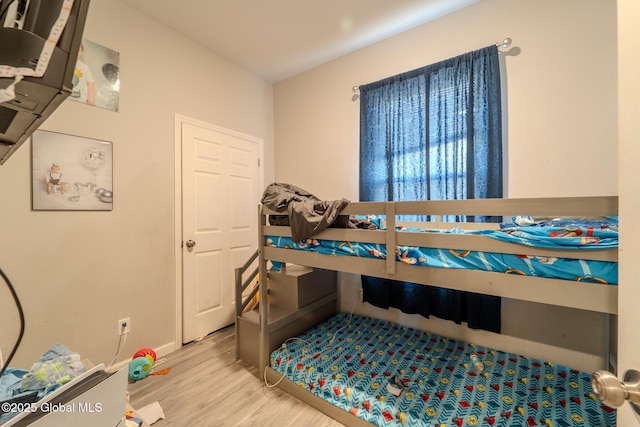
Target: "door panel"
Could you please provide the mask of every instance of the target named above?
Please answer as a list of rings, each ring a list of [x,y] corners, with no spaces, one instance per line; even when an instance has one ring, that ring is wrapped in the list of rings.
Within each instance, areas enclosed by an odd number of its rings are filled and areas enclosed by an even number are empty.
[[[205,125],[182,123],[182,146],[183,220],[182,235],[183,241],[192,240],[196,244],[192,247],[183,246],[183,342],[188,342],[233,323],[234,319],[234,268],[241,266],[257,247],[257,206],[259,202],[259,141],[227,130]]]
[[[222,269],[222,251],[213,251],[195,255],[196,261],[196,290],[197,294],[195,300],[196,308],[195,312],[196,316],[204,314],[221,306],[223,300],[221,296],[220,289],[221,278],[219,273]]]

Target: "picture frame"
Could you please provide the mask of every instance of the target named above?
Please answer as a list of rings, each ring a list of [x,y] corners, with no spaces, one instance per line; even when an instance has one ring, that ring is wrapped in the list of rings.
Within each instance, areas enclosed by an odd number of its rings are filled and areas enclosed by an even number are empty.
[[[32,211],[54,211],[58,210],[71,211],[113,211],[113,144],[107,141],[47,131],[39,130],[33,133],[31,146],[32,192]]]
[[[119,112],[120,71],[120,53],[107,47],[83,38],[79,51],[73,78],[73,90],[67,99],[73,101],[101,108],[115,112]]]

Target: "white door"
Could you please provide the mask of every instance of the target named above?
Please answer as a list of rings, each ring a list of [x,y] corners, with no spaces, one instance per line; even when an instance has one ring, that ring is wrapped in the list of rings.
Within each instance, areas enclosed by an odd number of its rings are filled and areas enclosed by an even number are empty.
[[[640,302],[640,270],[638,266],[640,231],[638,216],[640,209],[640,194],[637,189],[640,178],[640,169],[637,164],[640,153],[640,147],[638,143],[637,126],[640,121],[640,87],[637,77],[640,73],[640,58],[637,54],[640,49],[640,28],[638,24],[640,17],[640,3],[633,0],[617,0],[618,48],[618,154],[619,176],[618,174],[619,210],[621,228],[619,256],[618,333],[618,377],[622,378],[625,371],[629,369],[640,370],[640,337],[638,327],[638,314]],[[634,412],[628,403],[618,410],[617,426],[622,427],[640,426],[640,415]]]
[[[259,157],[261,140],[210,125],[194,122],[182,122],[181,128],[182,164],[182,234],[183,326],[183,344],[202,337],[234,322],[234,272],[236,267],[242,266],[247,259],[257,248],[257,208],[260,196]]]

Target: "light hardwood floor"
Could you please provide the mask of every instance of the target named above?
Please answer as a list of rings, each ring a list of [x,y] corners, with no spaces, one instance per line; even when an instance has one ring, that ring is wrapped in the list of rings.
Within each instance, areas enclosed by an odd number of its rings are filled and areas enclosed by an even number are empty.
[[[235,362],[235,340],[234,327],[230,326],[207,337],[199,342],[191,343],[166,357],[164,362],[155,366],[156,370],[171,368],[169,374],[149,377],[129,385],[130,403],[134,408],[141,408],[158,400],[166,417],[152,426],[165,427],[169,426],[184,427],[232,427],[236,426],[269,427],[303,426],[308,427],[335,427],[343,425],[277,388],[267,388],[261,380],[256,377],[257,370],[241,361]]]

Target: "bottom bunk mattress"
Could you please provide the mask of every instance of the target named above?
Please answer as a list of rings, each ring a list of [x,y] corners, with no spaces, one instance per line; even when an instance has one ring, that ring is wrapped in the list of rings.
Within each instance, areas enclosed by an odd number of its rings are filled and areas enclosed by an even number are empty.
[[[591,388],[590,374],[563,366],[459,341],[378,319],[354,314],[339,313],[299,336],[288,340],[271,354],[271,367],[299,386],[338,407],[377,426],[549,426],[613,427],[616,423],[615,411],[598,400]]]

